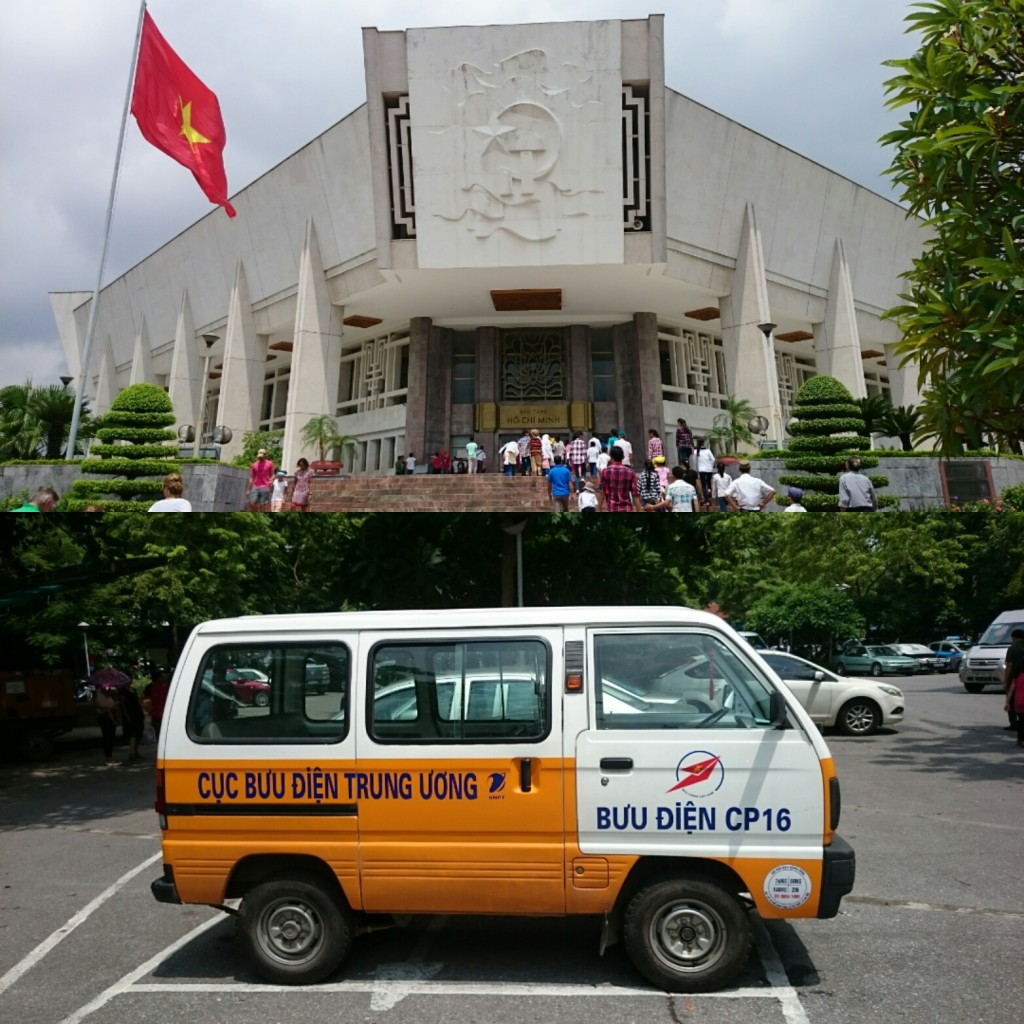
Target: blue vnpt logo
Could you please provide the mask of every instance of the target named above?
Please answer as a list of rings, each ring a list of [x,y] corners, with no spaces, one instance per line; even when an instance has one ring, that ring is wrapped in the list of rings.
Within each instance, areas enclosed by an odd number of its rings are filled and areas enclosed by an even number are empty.
[[[506,780],[506,774],[503,772],[493,772],[488,776],[489,784],[488,795],[494,795],[503,792]]]

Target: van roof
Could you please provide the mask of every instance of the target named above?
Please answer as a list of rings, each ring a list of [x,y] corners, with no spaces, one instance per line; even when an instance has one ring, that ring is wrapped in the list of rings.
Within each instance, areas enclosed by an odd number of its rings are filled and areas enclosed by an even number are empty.
[[[555,625],[599,626],[660,625],[693,625],[727,627],[725,620],[714,614],[678,606],[590,606],[562,607],[542,606],[521,608],[447,609],[301,613],[245,616],[207,621],[196,627],[196,632],[205,635],[269,630],[314,632],[319,631],[394,629],[399,626],[412,630],[433,630],[449,628],[540,627]]]

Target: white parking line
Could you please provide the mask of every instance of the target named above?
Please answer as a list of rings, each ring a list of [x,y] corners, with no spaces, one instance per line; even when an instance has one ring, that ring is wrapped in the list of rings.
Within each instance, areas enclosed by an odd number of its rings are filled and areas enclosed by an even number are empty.
[[[76,1024],[103,1006],[116,996],[132,988],[136,981],[157,967],[161,962],[204,932],[220,922],[224,919],[222,914],[216,914],[211,917],[156,954],[122,979],[109,987],[89,1002],[61,1021],[60,1024]]]
[[[721,1000],[738,999],[779,1000],[786,1024],[811,1024],[797,993],[791,985],[764,924],[754,919],[755,945],[765,970],[769,985],[698,994],[668,993],[652,988],[605,984],[515,983],[436,981],[426,976],[435,965],[422,963],[418,958],[403,965],[384,965],[373,978],[303,986],[279,985],[261,982],[242,983],[232,982],[143,982],[139,980],[188,943],[224,919],[221,915],[214,915],[158,953],[59,1023],[78,1024],[120,994],[263,994],[320,995],[327,993],[369,996],[371,1011],[385,1012],[407,996],[457,997],[478,996],[521,998],[525,996],[549,998],[618,997],[676,998]],[[412,969],[393,973],[391,969],[404,966]]]
[[[61,927],[56,930],[0,978],[0,993],[2,993],[34,966],[58,944],[89,918],[93,912],[114,895],[133,878],[161,858],[162,853],[158,851],[142,863],[123,875],[74,915]]]

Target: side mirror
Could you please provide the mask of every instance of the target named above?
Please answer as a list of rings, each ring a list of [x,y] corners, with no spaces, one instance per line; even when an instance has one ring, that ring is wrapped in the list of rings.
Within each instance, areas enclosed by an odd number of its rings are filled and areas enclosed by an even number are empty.
[[[825,677],[823,671],[819,670],[815,670],[813,677],[815,682],[822,682]]]
[[[769,712],[770,710],[770,723],[773,729],[779,730],[788,728],[788,720],[786,710],[786,703],[781,693],[778,690],[771,692]]]

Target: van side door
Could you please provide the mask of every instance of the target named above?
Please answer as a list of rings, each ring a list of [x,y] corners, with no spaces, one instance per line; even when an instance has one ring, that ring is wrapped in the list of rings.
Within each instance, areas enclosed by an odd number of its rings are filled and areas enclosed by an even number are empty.
[[[372,912],[564,914],[565,896],[563,861],[564,827],[560,689],[552,684],[562,671],[561,628],[539,630],[437,631],[417,635],[414,630],[365,635],[365,681],[356,729],[358,766],[346,783],[346,795],[358,808],[361,882],[364,908]]]
[[[593,697],[592,727],[578,736],[576,748],[577,822],[580,847],[585,853],[709,857],[736,864],[751,858],[758,890],[778,864],[798,865],[806,880],[805,900],[821,870],[824,803],[819,757],[801,726],[777,729],[771,725],[771,684],[727,635],[703,627],[590,629],[587,672]]]

